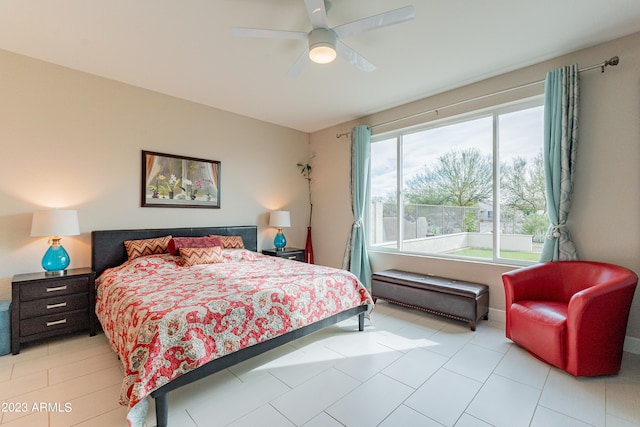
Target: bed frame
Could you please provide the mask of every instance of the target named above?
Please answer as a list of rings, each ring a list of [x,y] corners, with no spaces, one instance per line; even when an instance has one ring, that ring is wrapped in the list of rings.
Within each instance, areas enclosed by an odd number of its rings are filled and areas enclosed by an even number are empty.
[[[191,383],[270,350],[352,317],[358,316],[358,331],[364,331],[364,316],[368,306],[359,306],[282,335],[213,360],[204,365],[177,378],[152,392],[151,397],[155,398],[156,418],[157,427],[168,427],[168,392]],[[116,230],[92,231],[92,267],[97,277],[108,268],[120,265],[128,259],[123,242],[127,240],[145,239],[170,235],[177,237],[195,237],[206,236],[210,234],[223,235],[238,235],[242,237],[246,249],[257,252],[257,226],[231,226],[223,227],[172,228],[160,229]]]

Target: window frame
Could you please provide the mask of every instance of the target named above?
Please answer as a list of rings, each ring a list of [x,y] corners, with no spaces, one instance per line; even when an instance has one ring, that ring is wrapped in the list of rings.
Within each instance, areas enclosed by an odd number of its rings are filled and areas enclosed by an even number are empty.
[[[499,117],[501,115],[538,107],[544,106],[544,95],[541,94],[509,102],[469,111],[443,118],[438,118],[415,125],[371,135],[371,144],[395,138],[396,142],[396,206],[397,212],[396,219],[397,235],[395,247],[372,245],[371,241],[372,195],[370,178],[368,186],[365,217],[367,229],[367,247],[369,251],[374,252],[400,254],[476,262],[498,265],[523,266],[535,264],[539,261],[527,261],[500,257],[500,235],[499,231],[501,224],[500,194]],[[493,122],[492,131],[493,194],[493,218],[492,233],[493,237],[492,258],[484,258],[460,255],[411,251],[403,249],[403,238],[404,228],[402,219],[404,212],[404,200],[402,176],[403,172],[403,137],[406,135],[487,117],[491,117]],[[368,175],[371,176],[371,168]]]

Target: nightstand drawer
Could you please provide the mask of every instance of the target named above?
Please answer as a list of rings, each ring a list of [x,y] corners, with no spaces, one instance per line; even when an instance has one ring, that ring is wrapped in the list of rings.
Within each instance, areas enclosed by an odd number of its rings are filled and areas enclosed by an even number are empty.
[[[20,307],[20,319],[26,319],[44,315],[48,315],[71,311],[84,309],[88,309],[89,305],[88,293],[84,293],[82,294],[76,294],[23,302]]]
[[[89,279],[86,277],[80,277],[76,278],[68,278],[64,280],[48,280],[43,282],[24,284],[20,287],[20,298],[22,301],[53,297],[63,295],[67,295],[77,293],[84,293],[88,292],[88,287]]]
[[[305,262],[305,249],[291,248],[288,247],[280,250],[272,249],[263,250],[262,252],[263,254],[280,258],[298,261]]]
[[[304,252],[302,251],[297,251],[297,252],[282,254],[277,256],[284,259],[294,260],[302,262],[304,262]]]
[[[76,330],[86,329],[89,319],[89,313],[87,309],[80,310],[28,319],[20,321],[20,336],[26,336],[53,331],[61,329]]]

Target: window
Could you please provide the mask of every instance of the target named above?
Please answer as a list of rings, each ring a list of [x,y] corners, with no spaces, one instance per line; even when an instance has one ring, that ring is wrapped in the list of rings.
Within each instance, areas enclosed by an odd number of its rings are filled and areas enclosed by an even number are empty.
[[[528,101],[481,111],[423,126],[375,136],[371,146],[371,195],[367,220],[370,248],[413,253],[482,259],[502,262],[521,263],[537,261],[549,223],[547,218],[544,173],[542,158],[543,140],[543,109],[541,97]]]

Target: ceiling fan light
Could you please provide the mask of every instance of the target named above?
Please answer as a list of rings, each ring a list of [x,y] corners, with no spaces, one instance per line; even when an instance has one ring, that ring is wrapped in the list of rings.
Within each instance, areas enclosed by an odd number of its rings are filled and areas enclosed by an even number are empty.
[[[312,61],[316,63],[322,64],[326,64],[334,61],[337,55],[333,47],[329,45],[315,45],[309,52],[309,56]]]
[[[318,28],[311,31],[309,35],[309,57],[314,63],[324,64],[332,62],[337,57],[336,48],[336,34],[330,29]]]

